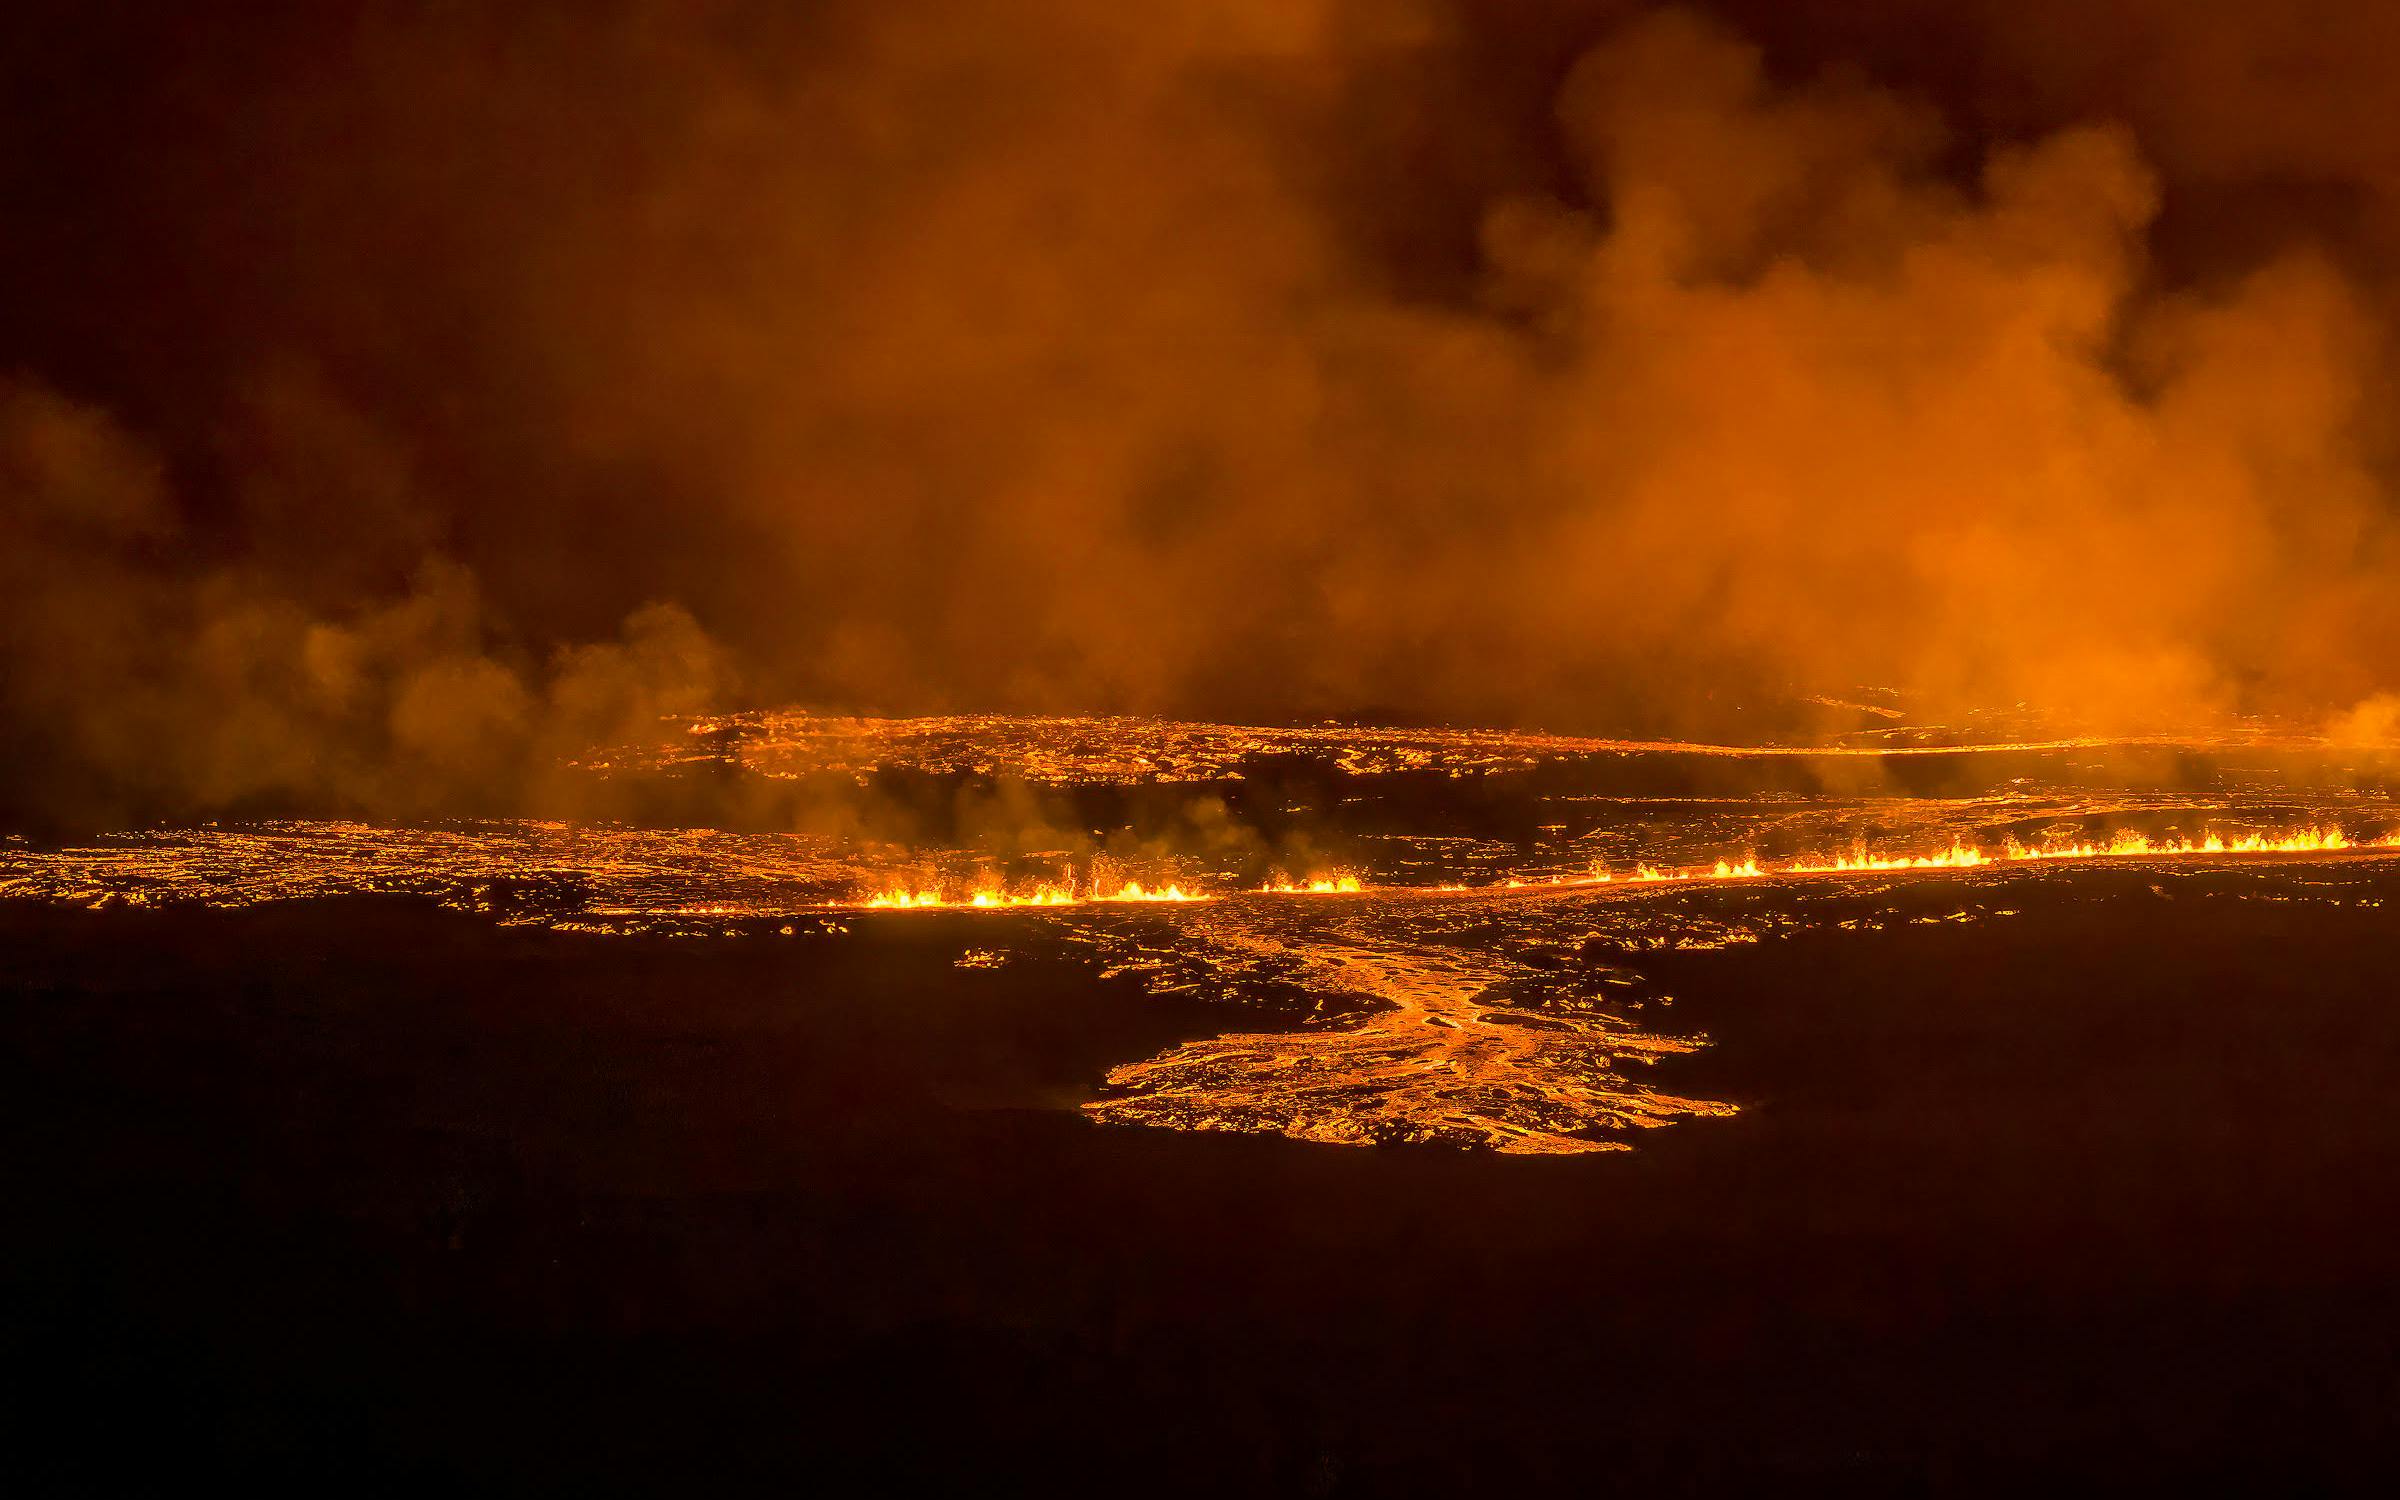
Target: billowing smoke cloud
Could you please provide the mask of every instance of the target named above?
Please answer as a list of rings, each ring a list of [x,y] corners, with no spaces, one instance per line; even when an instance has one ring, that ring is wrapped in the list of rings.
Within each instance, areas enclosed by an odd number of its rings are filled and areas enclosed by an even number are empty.
[[[257,558],[194,570],[177,555],[190,543],[166,499],[159,463],[101,413],[20,381],[0,388],[0,619],[11,650],[0,696],[14,764],[45,770],[25,811],[35,820],[120,820],[188,808],[272,810],[296,804],[393,812],[554,807],[577,783],[551,780],[567,759],[590,745],[654,733],[661,716],[702,708],[730,685],[722,656],[680,607],[659,603],[631,613],[614,639],[538,653],[506,643],[463,569],[429,554],[399,588],[366,590],[336,605],[309,602],[353,562],[332,526],[319,524],[326,565],[313,571],[292,536],[281,537],[289,578]],[[391,475],[348,470],[313,495],[390,481]]]
[[[581,7],[318,6],[115,25],[37,6],[17,24],[20,120],[4,170],[31,228],[2,249],[0,442],[8,763],[20,798],[137,813],[306,802],[386,810],[545,803],[559,757],[735,694],[882,708],[1132,709],[1230,716],[1360,712],[1626,730],[1771,731],[1778,705],[1863,683],[1909,690],[1938,712],[2026,703],[2109,728],[2270,711],[2374,733],[2400,674],[2384,249],[2400,244],[2400,140],[2376,111],[2376,6],[2286,22],[2234,5],[1932,7],[1449,5],[1430,0],[960,0],[934,7],[724,4]]]

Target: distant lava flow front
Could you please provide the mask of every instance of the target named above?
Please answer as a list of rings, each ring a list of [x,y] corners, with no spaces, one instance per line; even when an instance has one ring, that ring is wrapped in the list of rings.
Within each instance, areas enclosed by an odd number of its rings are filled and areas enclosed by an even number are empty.
[[[958,947],[964,970],[1005,962],[1007,952],[1065,951],[1151,987],[1267,1007],[1278,1019],[1116,1067],[1085,1111],[1099,1122],[1256,1132],[1338,1143],[1438,1142],[1526,1154],[1621,1149],[1644,1129],[1733,1108],[1659,1083],[1704,1039],[1672,1026],[1655,956],[1822,930],[2006,918],[2026,899],[2122,900],[2129,869],[2231,895],[2378,905],[2400,872],[2400,816],[2381,757],[2262,732],[2156,741],[1939,733],[1804,747],[1682,746],[1481,731],[1284,729],[1106,719],[855,720],[785,713],[682,725],[669,743],[592,757],[583,774],[688,808],[697,789],[725,799],[704,828],[514,821],[405,826],[299,821],[156,829],[62,850],[0,841],[0,895],[105,908],[398,895],[557,930],[840,943],[858,922],[910,922],[916,939]]]

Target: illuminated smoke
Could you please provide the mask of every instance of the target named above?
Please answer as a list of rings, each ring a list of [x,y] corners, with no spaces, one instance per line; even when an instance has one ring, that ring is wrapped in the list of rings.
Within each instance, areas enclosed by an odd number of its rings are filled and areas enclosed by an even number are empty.
[[[2388,745],[2400,662],[2386,340],[2400,163],[2377,123],[2388,7],[2116,4],[1961,5],[1878,26],[1839,6],[1639,7],[976,0],[931,7],[728,4],[615,5],[571,22],[510,8],[327,9],[321,21],[210,19],[130,47],[119,131],[36,171],[62,212],[7,249],[16,376],[0,398],[1,710],[12,802],[93,819],[306,802],[373,811],[556,805],[552,764],[657,717],[735,701],[1279,716],[1356,711],[1614,732],[1768,734],[1806,725],[1809,695],[1895,687],[1936,713],[2029,703],[2100,730],[2268,711]]]

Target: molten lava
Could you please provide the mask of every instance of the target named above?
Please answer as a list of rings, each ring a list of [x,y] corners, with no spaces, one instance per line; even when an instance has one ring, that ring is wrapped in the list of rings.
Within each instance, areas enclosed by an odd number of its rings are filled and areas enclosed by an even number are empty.
[[[1257,896],[1312,896],[1366,894],[1475,894],[1479,892],[1581,888],[1622,883],[1642,885],[1860,873],[1900,873],[1974,869],[2014,863],[2080,860],[2301,855],[2400,848],[2400,831],[2371,838],[2353,838],[2337,825],[2327,824],[2279,833],[2204,833],[2200,838],[2160,837],[2137,830],[2117,830],[2097,839],[2029,846],[2010,839],[1991,849],[1959,840],[1932,853],[1916,854],[1878,850],[1860,844],[1848,853],[1800,857],[1784,862],[1762,861],[1756,854],[1719,858],[1708,864],[1674,867],[1641,862],[1622,878],[1597,865],[1586,873],[1530,877],[1512,876],[1480,887],[1461,883],[1397,886],[1371,885],[1354,873],[1276,879],[1249,890]],[[1155,887],[1131,880],[1115,888],[1045,884],[1022,890],[980,889],[958,900],[935,888],[896,885],[850,905],[877,910],[1038,908],[1114,903],[1190,902],[1211,899],[1209,892],[1173,884]]]
[[[2157,840],[2137,831],[2119,831],[2100,844],[2090,842],[2030,849],[2010,845],[2002,857],[2009,860],[2074,859],[2112,857],[2164,857],[2201,855],[2296,854],[2342,851],[2362,846],[2335,826],[2323,826],[2279,836],[2251,833],[2228,839],[2210,831],[2197,841],[2181,839]],[[2366,847],[2391,847],[2400,843],[2400,836],[2389,835],[2366,843]]]
[[[2400,805],[2382,785],[2301,756],[2271,779],[2240,767],[2173,790],[2077,783],[2078,766],[2051,754],[2052,780],[2026,775],[2020,749],[1944,752],[2003,757],[1959,797],[1788,793],[1761,754],[1752,796],[1660,797],[1618,758],[1639,748],[1479,734],[1259,730],[1095,721],[878,725],[851,748],[862,756],[967,776],[1015,755],[1045,784],[1153,786],[1186,778],[1240,784],[1252,760],[1316,744],[1359,780],[1327,826],[1263,827],[1188,848],[1147,830],[1094,828],[1061,801],[1039,847],[1091,854],[1004,855],[972,844],[854,842],[850,836],[514,821],[390,828],[356,823],[273,823],[148,830],[58,850],[0,837],[0,896],[98,908],[409,895],[506,923],[567,931],[812,941],[837,939],[865,912],[1022,912],[998,946],[965,949],[961,967],[996,967],[1020,944],[1085,947],[1104,972],[1144,975],[1160,989],[1307,1007],[1319,1024],[1200,1038],[1112,1071],[1093,1118],[1192,1129],[1266,1131],[1320,1141],[1440,1141],[1520,1154],[1619,1149],[1636,1132],[1733,1108],[1683,1091],[1650,1068],[1706,1041],[1661,1029],[1644,955],[1743,944],[1819,923],[1998,919],[2020,900],[1997,889],[2010,875],[2118,861],[2254,867],[2255,875],[2200,874],[2194,889],[2380,891],[2400,842]],[[1484,792],[1458,804],[1447,783],[1535,766],[1551,767],[1556,789],[1528,789],[1547,837],[1533,847],[1480,822]],[[1280,846],[1376,848],[1375,863],[1333,867]],[[1698,746],[1710,782],[1726,779],[1745,755]],[[1128,866],[1087,841],[1127,846],[1176,850]],[[2275,855],[2319,865],[2299,880],[2267,868]],[[1530,865],[1532,847],[1577,855]],[[1172,920],[1121,921],[1132,907]]]
[[[860,909],[887,910],[918,910],[929,909],[978,910],[1069,907],[1090,904],[1131,903],[1183,903],[1210,899],[1206,892],[1186,891],[1179,883],[1153,887],[1130,879],[1119,886],[1078,888],[1061,884],[1042,884],[1019,890],[985,887],[961,897],[952,897],[937,887],[895,886],[849,904]]]
[[[1257,888],[1258,894],[1301,895],[1355,894],[1367,889],[1360,877],[1349,872],[1334,875],[1315,877],[1302,881],[1280,878]]]
[[[1820,862],[1800,861],[1784,867],[1784,873],[1798,874],[1967,868],[1980,866],[1993,862],[1977,847],[1955,842],[1950,848],[1930,855],[1915,856],[1878,854],[1864,848]]]

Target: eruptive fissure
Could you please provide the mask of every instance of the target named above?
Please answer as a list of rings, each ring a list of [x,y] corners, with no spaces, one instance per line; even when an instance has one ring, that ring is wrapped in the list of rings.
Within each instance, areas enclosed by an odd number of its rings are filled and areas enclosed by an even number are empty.
[[[2121,829],[2093,839],[2029,846],[2009,841],[1989,849],[1960,842],[1929,854],[1881,852],[1861,846],[1843,854],[1766,862],[1753,855],[1676,868],[1638,862],[1622,875],[1600,867],[1578,874],[1507,878],[1481,885],[1459,883],[1370,885],[1352,873],[1276,879],[1263,884],[1215,891],[1171,885],[1153,889],[1132,880],[1116,888],[1045,883],[1014,890],[979,888],[964,895],[947,895],[939,886],[893,887],[842,905],[863,910],[996,910],[1061,907],[1089,904],[1204,901],[1220,896],[1455,895],[1621,885],[1636,888],[1692,881],[1749,880],[1839,874],[1931,872],[2038,862],[2242,857],[2264,855],[2319,855],[2400,849],[2400,831],[2353,838],[2335,825],[2280,832],[2205,833],[2196,840]]]

